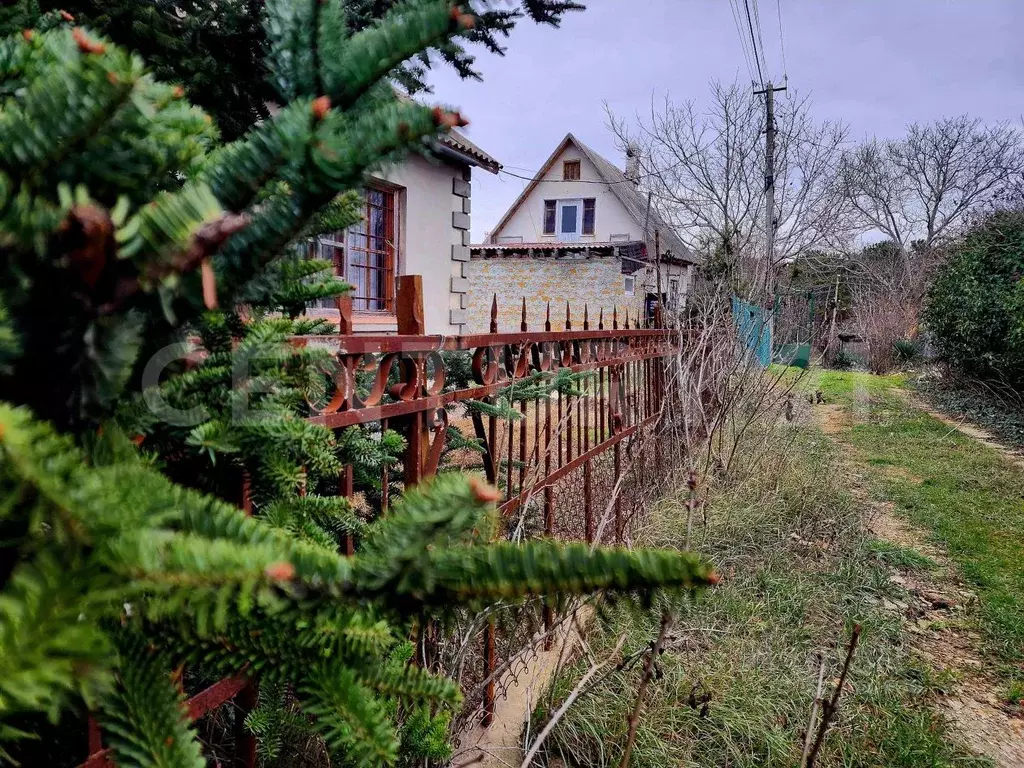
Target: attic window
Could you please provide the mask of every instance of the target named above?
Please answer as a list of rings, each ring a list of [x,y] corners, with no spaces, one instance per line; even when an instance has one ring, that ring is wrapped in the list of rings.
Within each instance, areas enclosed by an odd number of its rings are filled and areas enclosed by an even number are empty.
[[[568,160],[563,162],[563,180],[570,181],[580,179],[581,171],[581,164],[579,160]]]

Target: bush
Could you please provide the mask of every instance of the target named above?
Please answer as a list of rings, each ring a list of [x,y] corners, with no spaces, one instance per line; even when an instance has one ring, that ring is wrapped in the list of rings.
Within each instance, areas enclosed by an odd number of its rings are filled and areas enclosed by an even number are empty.
[[[841,349],[834,357],[830,367],[837,370],[849,370],[855,367],[857,363],[857,357],[851,353]]]
[[[893,348],[895,360],[897,364],[910,364],[917,360],[919,353],[917,346],[914,342],[907,339],[901,339],[893,342]]]
[[[1017,388],[1024,386],[1024,238],[1024,210],[998,212],[987,217],[967,233],[951,249],[950,257],[939,271],[929,291],[924,317],[940,356],[956,368],[967,374],[984,378],[1000,378]]]

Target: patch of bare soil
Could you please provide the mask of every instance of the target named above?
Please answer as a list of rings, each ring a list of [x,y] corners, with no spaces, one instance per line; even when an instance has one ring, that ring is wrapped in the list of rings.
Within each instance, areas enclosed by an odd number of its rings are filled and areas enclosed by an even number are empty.
[[[823,432],[832,435],[841,433],[849,429],[854,424],[851,415],[842,405],[834,404],[815,405],[814,414]]]
[[[1001,700],[999,682],[987,671],[988,666],[979,651],[981,640],[970,617],[977,606],[977,597],[964,586],[944,552],[927,541],[922,533],[895,514],[893,502],[877,502],[869,497],[863,479],[847,449],[846,454],[852,494],[866,505],[865,526],[877,538],[902,547],[912,549],[932,559],[938,567],[930,571],[894,570],[890,579],[906,593],[903,599],[883,601],[883,609],[900,614],[913,651],[936,671],[948,674],[953,684],[937,701],[950,724],[969,748],[1003,768],[1024,768],[1024,720]],[[817,406],[814,414],[825,433],[834,435],[842,447],[841,430],[834,427],[844,421],[834,413],[835,406]],[[845,424],[853,425],[848,413]]]
[[[482,768],[502,768],[521,765],[524,755],[522,744],[523,732],[540,698],[548,689],[558,669],[574,656],[580,639],[577,627],[586,625],[592,614],[592,609],[585,607],[578,610],[575,621],[566,622],[561,632],[556,633],[552,647],[545,651],[539,638],[534,638],[533,647],[522,650],[523,664],[514,663],[498,684],[498,690],[505,692],[496,701],[493,722],[487,727],[476,721],[458,737],[459,747],[451,763],[452,768],[468,768],[473,765]]]

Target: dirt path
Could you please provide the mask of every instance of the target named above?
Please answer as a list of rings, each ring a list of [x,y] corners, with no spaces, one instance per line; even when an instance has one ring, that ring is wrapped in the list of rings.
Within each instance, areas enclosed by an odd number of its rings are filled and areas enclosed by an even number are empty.
[[[900,615],[913,651],[934,669],[948,674],[951,680],[949,689],[937,702],[950,723],[972,750],[1004,768],[1024,768],[1024,721],[1001,701],[999,681],[987,671],[988,667],[979,650],[982,641],[970,617],[977,605],[977,597],[963,584],[947,554],[928,542],[924,533],[911,526],[894,512],[894,503],[872,499],[867,490],[864,468],[852,446],[844,441],[844,434],[867,417],[867,393],[856,392],[852,408],[832,404],[816,406],[814,415],[823,432],[831,436],[843,451],[851,478],[851,493],[865,504],[868,510],[865,525],[877,539],[917,552],[937,564],[933,569],[894,569],[891,580],[903,590],[905,597],[897,601],[885,601],[884,607]],[[1008,461],[1024,464],[1020,456],[995,442],[988,433],[932,412],[915,402],[912,404],[973,438],[1005,453]],[[876,471],[900,472],[900,468],[886,467]],[[904,473],[901,477],[912,482],[923,482]]]
[[[524,757],[522,742],[525,728],[539,700],[549,688],[557,670],[571,657],[580,641],[576,626],[588,624],[593,611],[586,607],[577,612],[576,621],[566,622],[562,632],[557,633],[550,649],[542,650],[540,639],[534,638],[534,649],[523,649],[524,664],[512,666],[519,669],[516,674],[505,673],[497,688],[505,693],[496,700],[494,722],[488,728],[478,723],[459,736],[459,747],[451,762],[452,768],[518,768]]]

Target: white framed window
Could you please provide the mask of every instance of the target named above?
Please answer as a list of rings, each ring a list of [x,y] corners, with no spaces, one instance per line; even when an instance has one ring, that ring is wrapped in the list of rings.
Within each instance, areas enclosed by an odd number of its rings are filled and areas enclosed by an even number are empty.
[[[623,281],[624,292],[626,296],[634,296],[635,288],[635,276],[624,276]]]

